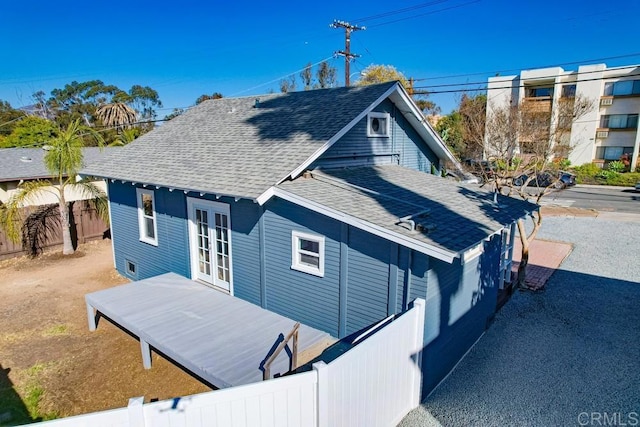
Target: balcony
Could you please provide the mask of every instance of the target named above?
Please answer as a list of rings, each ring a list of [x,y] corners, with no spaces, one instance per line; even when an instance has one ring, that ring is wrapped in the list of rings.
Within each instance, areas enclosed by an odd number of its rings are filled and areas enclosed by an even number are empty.
[[[544,96],[540,97],[528,97],[524,98],[524,107],[526,112],[537,113],[550,113],[552,105],[552,100],[550,96]]]

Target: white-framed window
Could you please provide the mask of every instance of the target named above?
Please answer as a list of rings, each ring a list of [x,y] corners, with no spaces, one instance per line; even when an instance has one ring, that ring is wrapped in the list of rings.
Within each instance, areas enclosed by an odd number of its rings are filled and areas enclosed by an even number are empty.
[[[292,263],[291,268],[300,271],[315,275],[320,277],[324,277],[324,248],[325,240],[324,236],[320,236],[296,231],[292,231]]]
[[[139,227],[140,241],[157,246],[158,245],[157,234],[157,226],[154,193],[152,190],[137,188],[136,191],[137,197],[138,213]]]
[[[390,114],[386,113],[370,112],[367,117],[367,137],[390,137]]]

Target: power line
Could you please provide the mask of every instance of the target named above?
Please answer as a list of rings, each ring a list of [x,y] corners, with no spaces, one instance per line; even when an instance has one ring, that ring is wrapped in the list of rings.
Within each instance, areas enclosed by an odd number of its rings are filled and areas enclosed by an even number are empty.
[[[501,70],[496,70],[483,72],[465,73],[466,74],[448,75],[414,79],[414,81],[421,81],[442,79],[472,76],[481,75],[501,73],[513,71],[527,70],[547,68],[550,68],[562,65],[570,65],[583,64],[591,62],[602,61],[613,59],[617,59],[640,56],[640,52],[636,53],[607,57],[560,63],[549,65],[535,66]]]
[[[385,12],[357,19],[353,19],[352,21],[364,22],[381,18],[394,15],[408,12],[422,8],[450,1],[451,0],[437,0],[428,2],[408,7]]]
[[[309,66],[305,66],[305,67],[277,78],[269,81],[249,88],[235,93],[229,96],[234,97],[240,94],[256,89],[269,84],[281,81],[283,79],[296,74],[304,70]],[[313,67],[322,63],[329,60],[334,58],[333,54],[332,56],[326,58],[311,65]]]
[[[395,23],[403,21],[437,13],[450,10],[459,8],[473,4],[478,3],[483,0],[474,0],[468,2],[448,7],[419,14],[403,18],[396,19],[391,21],[385,22],[378,24],[370,25],[369,28],[374,28]]]
[[[462,89],[449,90],[435,91],[416,91],[413,93],[420,94],[439,94],[448,93],[471,92],[486,91],[490,89],[487,86],[482,88]],[[531,87],[531,85],[525,85],[523,84],[515,86],[492,87],[491,90],[493,90],[519,88]],[[565,85],[574,82],[554,82],[549,85],[555,86],[558,85]],[[590,79],[585,79],[579,81],[582,82],[602,80],[602,78],[594,78]],[[636,74],[630,74],[624,77],[633,77],[640,76],[640,73]]]
[[[483,84],[487,84],[487,81],[480,82],[473,82],[455,83],[435,85],[417,86],[415,87],[424,89],[431,88],[459,86],[466,86]],[[575,73],[563,75],[567,77],[587,74],[598,73],[602,72],[607,70],[590,70],[592,71],[573,72]],[[532,80],[542,80],[549,79],[557,77],[562,75],[546,75],[548,76],[543,76],[532,78]],[[633,69],[638,68],[637,64],[631,66],[619,67],[615,70]],[[569,84],[574,82],[560,82],[564,84]],[[419,79],[414,79],[412,80],[416,81]]]

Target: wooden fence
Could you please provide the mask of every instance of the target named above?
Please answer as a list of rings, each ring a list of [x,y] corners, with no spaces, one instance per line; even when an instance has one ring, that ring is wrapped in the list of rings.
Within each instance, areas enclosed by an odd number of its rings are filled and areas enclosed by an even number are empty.
[[[109,228],[99,217],[96,212],[87,201],[77,201],[72,203],[73,218],[72,219],[72,238],[79,244],[98,239],[102,239]],[[21,242],[15,243],[9,239],[4,231],[0,228],[0,260],[25,255]],[[57,231],[47,239],[46,248],[51,248],[62,244],[62,231],[59,226]],[[23,214],[27,213],[29,208],[24,208]],[[59,215],[56,209],[53,215]]]
[[[410,310],[385,326],[330,363],[319,362],[313,364],[313,370],[256,383],[169,400],[144,404],[142,397],[130,399],[128,407],[72,417],[41,423],[45,427],[97,426],[102,427],[182,426],[186,427],[213,426],[238,427],[257,426],[289,427],[296,426],[322,427],[337,426],[395,426],[412,409],[419,405],[421,381],[420,361],[423,338],[425,302],[418,298]]]

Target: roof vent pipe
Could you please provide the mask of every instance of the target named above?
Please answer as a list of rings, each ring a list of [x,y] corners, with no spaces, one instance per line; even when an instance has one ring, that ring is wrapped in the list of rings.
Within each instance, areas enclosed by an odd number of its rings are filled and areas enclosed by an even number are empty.
[[[261,99],[257,98],[255,99],[254,108],[259,108],[260,100]]]

